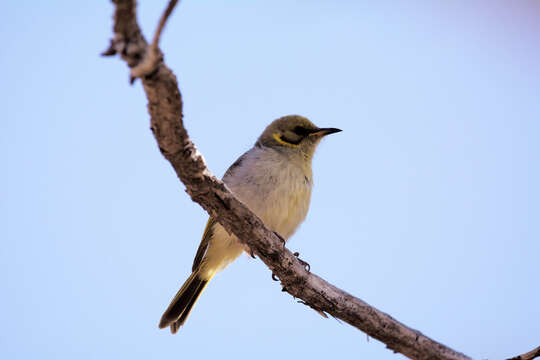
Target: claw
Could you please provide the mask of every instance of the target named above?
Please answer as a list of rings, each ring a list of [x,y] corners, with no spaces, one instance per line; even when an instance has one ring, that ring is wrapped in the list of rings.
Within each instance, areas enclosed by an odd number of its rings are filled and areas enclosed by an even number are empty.
[[[323,311],[318,309],[306,302],[302,300],[298,300],[297,302],[305,305],[310,307],[311,308],[320,315],[325,318],[328,318],[327,314]]]
[[[304,266],[306,271],[309,273],[310,271],[310,267],[309,263],[306,262],[299,258],[299,252],[296,252],[292,254],[296,257],[297,257],[298,261]]]
[[[282,243],[283,247],[285,247],[286,240],[278,233],[275,231],[272,232],[279,238]]]
[[[273,273],[271,274],[272,280],[276,281],[280,281],[278,277]]]

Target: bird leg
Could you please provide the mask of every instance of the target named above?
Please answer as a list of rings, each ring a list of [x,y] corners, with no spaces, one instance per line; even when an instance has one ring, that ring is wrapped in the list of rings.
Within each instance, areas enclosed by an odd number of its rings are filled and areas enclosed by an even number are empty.
[[[310,266],[309,263],[306,262],[299,258],[299,252],[292,253],[305,268],[305,269],[309,274],[310,270]]]
[[[285,240],[278,232],[274,231],[273,232],[278,238],[282,243],[283,247],[284,249],[286,241]],[[272,275],[271,276],[274,281],[280,281],[280,280],[272,271]]]
[[[279,238],[279,239],[282,243],[284,249],[286,242],[286,241],[280,234],[275,231],[272,232]]]

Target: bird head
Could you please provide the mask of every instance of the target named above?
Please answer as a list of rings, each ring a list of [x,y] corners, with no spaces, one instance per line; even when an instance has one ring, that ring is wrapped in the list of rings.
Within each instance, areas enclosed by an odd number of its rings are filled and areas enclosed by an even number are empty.
[[[311,159],[315,150],[321,139],[327,135],[342,131],[336,128],[320,128],[304,117],[297,115],[288,115],[275,120],[267,127],[259,138],[257,144],[272,148],[281,152],[292,155],[301,155],[306,159]]]

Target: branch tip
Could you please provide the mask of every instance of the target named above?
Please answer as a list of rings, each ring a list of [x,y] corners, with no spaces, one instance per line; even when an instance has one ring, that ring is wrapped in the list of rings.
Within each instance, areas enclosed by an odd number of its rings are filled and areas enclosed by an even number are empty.
[[[159,65],[163,60],[163,55],[158,46],[159,41],[163,30],[167,21],[179,0],[170,0],[167,7],[162,16],[159,23],[152,42],[146,49],[143,60],[141,62],[131,69],[130,78],[130,84],[133,84],[137,78],[151,75],[155,71],[156,71]]]
[[[173,11],[175,7],[178,2],[178,0],[170,0],[170,1],[160,20],[159,24],[153,39],[152,46],[157,48],[158,43],[163,29],[169,17]]]
[[[117,54],[117,52],[114,45],[114,42],[111,40],[109,47],[99,55],[105,57],[109,56],[113,56]]]

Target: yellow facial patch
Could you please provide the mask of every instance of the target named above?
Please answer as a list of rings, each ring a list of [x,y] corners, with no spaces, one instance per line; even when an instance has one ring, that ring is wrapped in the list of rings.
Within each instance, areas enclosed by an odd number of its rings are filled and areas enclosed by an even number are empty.
[[[286,146],[293,147],[299,147],[299,144],[294,144],[286,141],[281,138],[279,133],[277,132],[275,133],[273,133],[273,138],[279,143]]]

